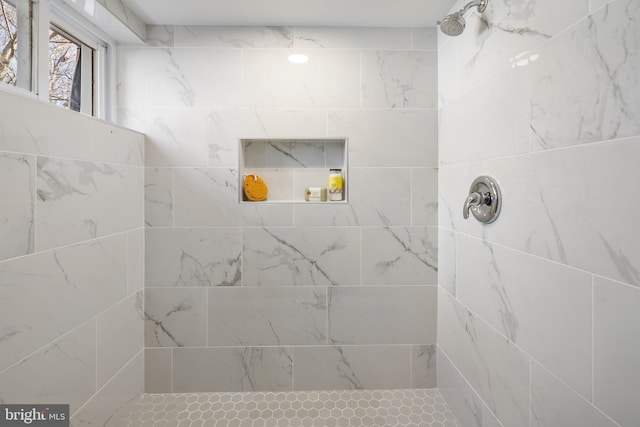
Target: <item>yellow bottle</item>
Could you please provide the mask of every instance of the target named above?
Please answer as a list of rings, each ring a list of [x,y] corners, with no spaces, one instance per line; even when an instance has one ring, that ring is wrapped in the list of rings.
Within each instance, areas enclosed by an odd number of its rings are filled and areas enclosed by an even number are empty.
[[[341,169],[330,169],[330,173],[328,185],[328,199],[331,201],[343,201],[343,181]]]

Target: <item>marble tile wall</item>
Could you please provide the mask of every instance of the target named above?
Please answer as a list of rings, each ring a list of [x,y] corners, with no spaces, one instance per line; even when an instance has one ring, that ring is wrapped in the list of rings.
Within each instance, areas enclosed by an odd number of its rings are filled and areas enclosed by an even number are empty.
[[[143,135],[41,102],[36,99],[0,90],[0,401],[7,403],[70,403],[73,425],[103,425],[143,390],[143,357],[144,227],[143,219],[144,139]]]
[[[438,126],[436,34],[434,29],[186,27],[148,27],[148,45],[119,48],[119,123],[147,134],[145,182],[146,258],[146,389],[150,392],[170,392],[435,387],[436,367]],[[349,204],[238,204],[238,143],[240,138],[349,138]],[[286,57],[295,51],[309,55],[308,64],[292,65]],[[305,159],[307,166],[315,168],[322,163]]]
[[[556,2],[552,0],[520,1],[491,0],[484,16],[469,12],[466,31],[457,39],[438,34],[440,129],[439,228],[438,386],[463,426],[612,426],[637,426],[640,413],[635,397],[640,379],[636,338],[640,330],[640,236],[635,213],[640,206],[632,196],[638,177],[637,159],[640,154],[640,44],[640,4],[633,0]],[[460,212],[472,180],[483,173],[498,179],[504,195],[503,212],[495,223],[484,226],[472,219],[465,221]]]

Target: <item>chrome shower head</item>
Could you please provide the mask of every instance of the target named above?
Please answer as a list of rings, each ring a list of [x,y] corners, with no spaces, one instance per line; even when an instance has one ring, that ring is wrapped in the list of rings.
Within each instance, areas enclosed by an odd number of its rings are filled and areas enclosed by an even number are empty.
[[[483,13],[486,9],[489,0],[477,0],[466,4],[463,8],[458,11],[445,16],[442,21],[437,22],[442,32],[449,36],[459,36],[464,31],[466,24],[463,16],[471,7],[477,7],[478,13]]]
[[[438,22],[440,28],[443,33],[449,36],[459,36],[464,31],[466,23],[463,16],[460,12],[456,12],[446,16],[443,20]]]

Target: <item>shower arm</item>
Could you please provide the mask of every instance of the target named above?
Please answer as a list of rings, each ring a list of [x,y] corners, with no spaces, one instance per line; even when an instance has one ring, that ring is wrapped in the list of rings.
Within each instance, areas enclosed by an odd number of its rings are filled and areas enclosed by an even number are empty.
[[[487,6],[488,2],[488,0],[476,0],[469,3],[457,12],[462,15],[466,14],[467,11],[473,7],[477,6],[478,10],[478,12],[483,13],[485,10]]]

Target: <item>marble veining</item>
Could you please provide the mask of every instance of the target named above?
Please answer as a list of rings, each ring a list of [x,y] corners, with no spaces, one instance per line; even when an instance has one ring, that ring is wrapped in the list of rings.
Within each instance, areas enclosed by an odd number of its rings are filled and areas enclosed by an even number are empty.
[[[145,346],[150,347],[179,347],[204,345],[206,341],[205,331],[206,327],[206,294],[204,289],[189,288],[185,289],[161,288],[148,288],[145,293]]]

